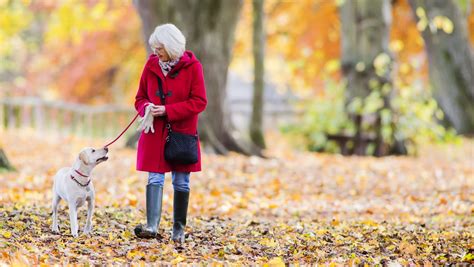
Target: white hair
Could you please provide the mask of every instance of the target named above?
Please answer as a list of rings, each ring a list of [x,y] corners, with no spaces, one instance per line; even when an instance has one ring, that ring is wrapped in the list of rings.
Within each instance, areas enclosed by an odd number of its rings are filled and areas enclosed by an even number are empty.
[[[151,35],[149,39],[149,44],[152,49],[160,44],[162,44],[164,48],[172,60],[177,59],[181,57],[185,51],[186,40],[182,32],[174,25],[169,23],[157,26],[154,31]]]

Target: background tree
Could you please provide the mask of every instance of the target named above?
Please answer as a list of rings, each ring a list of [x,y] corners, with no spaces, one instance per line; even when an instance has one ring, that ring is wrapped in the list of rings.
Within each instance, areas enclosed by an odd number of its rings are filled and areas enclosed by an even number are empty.
[[[3,149],[0,146],[0,170],[4,169],[5,170],[14,170],[14,168],[10,163]]]
[[[237,134],[230,118],[229,110],[225,104],[227,73],[234,41],[234,32],[242,5],[242,0],[236,0],[223,1],[213,0],[196,1],[186,0],[175,1],[167,0],[155,1],[149,0],[136,0],[135,4],[143,24],[143,34],[147,39],[157,25],[168,22],[175,24],[187,37],[187,48],[194,52],[203,65],[206,84],[208,103],[206,110],[200,118],[200,133],[203,140],[218,153],[225,154],[230,150],[246,154],[260,154],[259,149],[253,143],[246,141],[244,137]]]
[[[418,22],[417,26],[421,33],[424,41],[429,63],[429,75],[434,96],[445,114],[446,121],[451,125],[461,134],[474,133],[474,56],[472,48],[469,42],[469,38],[467,29],[466,16],[462,13],[455,0],[409,0]]]
[[[375,139],[375,155],[382,155],[388,152],[386,147],[387,137],[382,135],[382,113],[390,112],[390,95],[392,91],[392,80],[391,76],[392,58],[389,48],[389,38],[391,22],[391,4],[389,0],[374,1],[368,0],[356,0],[352,1],[345,1],[340,8],[340,13],[342,33],[341,40],[342,50],[341,67],[347,81],[346,99],[348,110],[355,124],[356,133],[353,139],[354,144],[353,153],[361,155],[366,153],[368,142]]]
[[[263,99],[264,95],[264,59],[265,41],[264,18],[264,0],[253,0],[253,46],[254,68],[254,83],[252,113],[250,124],[250,136],[252,141],[261,148],[265,148],[265,142],[262,128],[263,126],[263,115],[264,103]]]

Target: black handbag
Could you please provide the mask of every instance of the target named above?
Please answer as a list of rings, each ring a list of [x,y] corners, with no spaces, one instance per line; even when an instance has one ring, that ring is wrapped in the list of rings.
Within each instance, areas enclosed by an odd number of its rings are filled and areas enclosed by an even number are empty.
[[[197,132],[193,135],[177,132],[172,130],[171,123],[167,120],[166,127],[168,134],[165,144],[164,153],[165,160],[171,163],[184,164],[193,164],[198,162],[198,136]],[[162,81],[158,76],[159,94],[162,105],[165,105],[165,97],[162,86]]]

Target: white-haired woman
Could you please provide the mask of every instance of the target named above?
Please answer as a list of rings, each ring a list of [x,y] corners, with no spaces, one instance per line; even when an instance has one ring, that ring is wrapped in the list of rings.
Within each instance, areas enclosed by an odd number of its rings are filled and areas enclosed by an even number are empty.
[[[189,183],[191,172],[197,172],[201,170],[199,139],[197,146],[198,162],[191,164],[176,164],[166,161],[164,157],[165,141],[168,133],[166,126],[169,122],[173,131],[192,135],[197,133],[198,114],[204,110],[207,104],[206,94],[202,66],[191,51],[185,50],[186,40],[180,30],[172,24],[166,24],[156,27],[149,39],[149,45],[153,51],[144,67],[135,101],[135,107],[142,118],[142,132],[138,141],[136,170],[148,172],[148,183],[146,187],[146,207],[147,225],[138,225],[135,229],[136,236],[144,238],[156,237],[160,221],[165,173],[171,171],[174,190],[172,240],[184,242],[184,229],[186,222],[190,188]],[[163,93],[159,91],[160,85]],[[164,98],[164,104],[160,96]]]

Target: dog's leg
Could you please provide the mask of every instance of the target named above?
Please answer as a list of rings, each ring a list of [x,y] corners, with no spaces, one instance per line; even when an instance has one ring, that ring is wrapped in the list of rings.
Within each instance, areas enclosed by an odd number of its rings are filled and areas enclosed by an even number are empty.
[[[53,192],[52,209],[52,221],[53,219],[52,227],[52,231],[55,233],[59,233],[58,220],[58,216],[57,212],[58,208],[58,205],[61,199],[57,193],[55,192]]]
[[[78,237],[78,228],[77,213],[77,209],[75,201],[69,201],[69,215],[70,219],[71,233],[74,237]]]
[[[92,230],[92,218],[94,207],[94,197],[90,197],[88,200],[88,206],[86,223],[84,227],[83,232],[85,234],[89,234]]]

